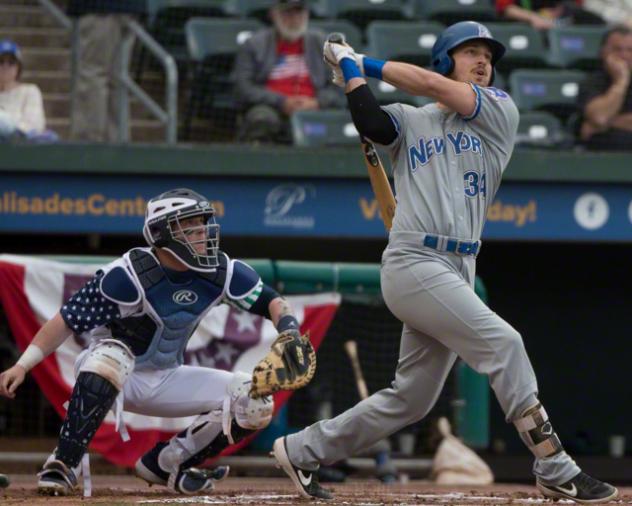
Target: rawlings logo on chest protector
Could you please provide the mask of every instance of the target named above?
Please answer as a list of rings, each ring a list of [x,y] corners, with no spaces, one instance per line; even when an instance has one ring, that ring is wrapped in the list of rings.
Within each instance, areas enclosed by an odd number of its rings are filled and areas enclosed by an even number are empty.
[[[176,304],[183,305],[191,305],[197,302],[199,296],[194,292],[190,290],[179,290],[173,294],[172,299]]]

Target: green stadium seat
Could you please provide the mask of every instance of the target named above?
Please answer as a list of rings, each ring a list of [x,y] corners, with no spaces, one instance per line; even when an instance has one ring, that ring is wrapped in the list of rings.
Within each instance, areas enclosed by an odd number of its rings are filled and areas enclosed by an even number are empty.
[[[402,103],[414,105],[417,105],[417,100],[418,98],[398,89],[386,82],[374,79],[367,79],[368,85],[380,105],[385,105],[393,103]]]
[[[368,23],[374,20],[399,20],[404,19],[403,6],[403,0],[315,0],[312,9],[317,16],[323,18],[343,18],[348,19],[358,26],[364,29]]]
[[[255,19],[197,18],[193,18],[188,21],[185,26],[188,54],[193,61],[200,62],[206,58],[216,56],[221,57],[225,56],[234,57],[242,44],[255,32],[265,26]]]
[[[347,42],[357,51],[362,52],[363,45],[363,36],[361,30],[355,25],[348,20],[340,19],[310,19],[309,24],[309,28],[319,30],[323,32],[327,35],[334,32],[344,33]]]
[[[521,114],[520,121],[517,134],[516,143],[523,146],[546,147],[558,147],[568,141],[568,137],[559,119],[553,115],[544,111],[529,111]]]
[[[431,50],[438,36],[445,27],[437,22],[383,21],[374,21],[367,27],[367,53],[375,58],[405,61],[419,65],[427,65],[430,61]]]
[[[228,126],[231,126],[236,116],[237,108],[233,92],[233,83],[231,73],[235,57],[239,48],[250,36],[265,25],[254,19],[200,18],[192,18],[186,24],[185,28],[188,52],[193,68],[189,99],[184,117],[182,138],[189,139],[191,123],[194,116],[215,116],[224,118]]]
[[[193,17],[207,16],[212,17],[224,17],[224,0],[146,0],[147,27],[149,32],[176,60],[180,64],[187,60],[187,52],[184,27],[187,20]],[[140,81],[147,62],[147,54],[143,45],[139,50],[136,65],[136,80]]]
[[[225,0],[224,7],[225,15],[244,18],[247,17],[255,17],[261,20],[267,20],[267,15],[270,8],[276,3],[275,0]]]
[[[522,23],[485,23],[494,37],[504,44],[507,49],[505,54],[496,67],[503,69],[509,69],[529,67],[534,67],[538,68],[547,67],[547,52],[541,34],[528,24]]]
[[[350,113],[346,110],[322,110],[320,111],[301,111],[292,115],[291,120],[292,133],[294,145],[301,146],[356,145],[359,143],[359,134],[352,121]]]
[[[403,10],[408,18],[434,20],[449,25],[456,22],[465,20],[486,21],[492,21],[496,19],[495,10],[490,0],[407,0]]]
[[[560,70],[533,70],[522,69],[511,72],[509,79],[511,96],[520,110],[525,111],[545,108],[559,117],[567,118],[576,108],[576,102],[580,83],[585,77],[585,73],[580,71]]]
[[[548,31],[548,40],[550,51],[550,64],[557,66],[566,68],[595,69],[600,66],[600,48],[602,38],[608,27],[598,26],[590,26],[584,25],[580,26],[557,27],[553,28]]]

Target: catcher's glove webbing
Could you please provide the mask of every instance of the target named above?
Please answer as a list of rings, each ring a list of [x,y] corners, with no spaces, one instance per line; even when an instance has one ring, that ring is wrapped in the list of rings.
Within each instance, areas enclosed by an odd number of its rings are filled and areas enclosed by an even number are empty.
[[[250,397],[255,398],[269,395],[279,390],[295,390],[306,386],[314,375],[316,367],[316,355],[307,335],[300,335],[294,330],[288,330],[280,333],[272,345],[270,351],[253,369],[252,384],[250,391]]]

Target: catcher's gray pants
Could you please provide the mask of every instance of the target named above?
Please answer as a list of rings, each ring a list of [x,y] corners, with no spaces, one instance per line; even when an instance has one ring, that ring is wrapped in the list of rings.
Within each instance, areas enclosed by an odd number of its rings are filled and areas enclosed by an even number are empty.
[[[333,419],[321,421],[287,438],[289,457],[295,465],[306,470],[315,470],[320,463],[329,464],[353,455],[375,442],[424,417],[434,405],[457,355],[476,371],[487,375],[508,421],[518,418],[525,410],[537,403],[537,382],[520,334],[485,305],[473,291],[475,264],[474,258],[443,254],[410,245],[406,237],[395,237],[391,233],[391,240],[382,260],[381,280],[384,299],[392,313],[404,323],[395,380],[390,387],[379,391]],[[555,456],[535,461],[533,472],[546,484],[560,484],[574,477],[580,470],[567,453],[563,452]]]

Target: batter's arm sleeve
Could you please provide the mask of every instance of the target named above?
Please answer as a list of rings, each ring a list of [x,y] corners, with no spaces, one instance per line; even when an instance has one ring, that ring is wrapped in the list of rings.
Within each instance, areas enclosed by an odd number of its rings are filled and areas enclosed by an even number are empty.
[[[361,136],[381,145],[389,145],[398,137],[398,129],[392,117],[381,108],[367,85],[364,84],[347,93],[347,99],[354,124]]]
[[[257,83],[255,79],[257,64],[255,57],[256,52],[253,47],[254,41],[261,39],[255,35],[246,41],[241,47],[237,55],[234,68],[235,88],[237,97],[244,105],[248,106],[256,104],[266,104],[280,110],[284,101],[284,97],[280,94],[270,91],[262,84]]]
[[[490,145],[508,158],[513,150],[519,121],[519,111],[508,93],[497,88],[489,87],[481,87],[471,83],[471,85],[476,94],[476,104],[473,112],[468,116],[462,116],[463,120]]]

